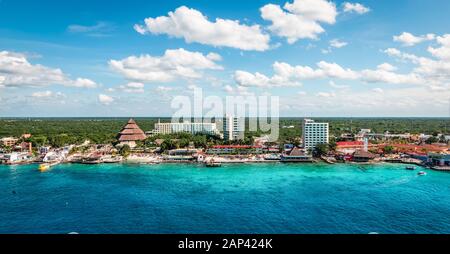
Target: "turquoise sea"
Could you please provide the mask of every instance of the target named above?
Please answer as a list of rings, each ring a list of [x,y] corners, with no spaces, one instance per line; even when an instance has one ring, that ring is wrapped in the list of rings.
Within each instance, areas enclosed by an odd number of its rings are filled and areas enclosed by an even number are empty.
[[[450,233],[450,173],[427,171],[428,175],[419,177],[416,171],[405,170],[405,165],[397,164],[373,165],[367,166],[343,164],[332,165],[318,164],[268,164],[255,164],[224,165],[220,168],[206,168],[201,165],[181,164],[137,165],[108,164],[102,165],[59,165],[44,173],[38,172],[37,165],[15,166],[0,165],[0,233],[67,233],[71,232],[86,233],[363,233]]]

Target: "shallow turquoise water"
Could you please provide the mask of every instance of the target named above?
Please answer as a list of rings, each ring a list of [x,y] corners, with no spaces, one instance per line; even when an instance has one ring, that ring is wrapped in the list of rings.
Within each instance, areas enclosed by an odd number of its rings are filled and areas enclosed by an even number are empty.
[[[373,232],[386,233],[450,233],[450,173],[428,171],[428,176],[417,176],[417,171],[406,171],[404,165],[394,164],[363,166],[343,164],[334,165],[302,164],[255,164],[225,165],[220,168],[206,168],[200,165],[176,164],[146,165],[68,165],[59,165],[44,173],[38,172],[37,165],[17,166],[0,166],[0,233],[66,233],[74,231],[81,233],[365,233]]]

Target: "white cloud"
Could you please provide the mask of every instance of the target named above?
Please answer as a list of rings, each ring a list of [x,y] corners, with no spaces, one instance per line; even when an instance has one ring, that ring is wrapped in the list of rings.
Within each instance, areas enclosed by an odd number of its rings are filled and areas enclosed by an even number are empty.
[[[148,55],[133,56],[120,60],[113,60],[109,61],[110,66],[116,71],[123,75],[130,80],[145,82],[167,82],[172,81],[178,78],[188,78],[186,79],[200,78],[203,74],[199,71],[206,70],[220,70],[223,68],[215,63],[220,59],[220,55],[213,53],[211,53],[206,56],[201,53],[188,51],[181,48],[180,49],[170,50],[166,50],[164,55],[160,57],[156,57]]]
[[[53,92],[49,91],[44,91],[40,92],[36,92],[32,94],[32,97],[42,98],[46,97],[50,97],[53,96]]]
[[[403,33],[397,36],[393,36],[393,40],[396,42],[398,42],[402,43],[403,46],[413,46],[419,43],[426,41],[434,40],[435,39],[435,35],[434,34],[430,34],[419,36],[415,36],[412,34],[407,32],[403,32]]]
[[[425,115],[434,116],[442,116],[448,113],[448,94],[438,90],[431,90],[427,87],[421,86],[413,87],[392,87],[387,90],[376,88],[365,90],[350,90],[334,92],[324,91],[320,93],[315,93],[315,96],[305,96],[300,99],[296,93],[291,96],[285,96],[281,102],[281,108],[291,108],[282,113],[286,115],[292,115],[307,114],[311,116],[365,116],[369,115],[376,116],[404,116],[404,117]]]
[[[405,74],[399,74],[381,69],[372,70],[366,69],[361,72],[363,81],[371,83],[378,83],[401,84],[410,84],[419,85],[424,84],[424,80],[418,75],[413,73]]]
[[[98,97],[99,102],[104,105],[110,105],[113,101],[114,103],[114,98],[110,96],[103,94],[99,94]]]
[[[442,47],[437,48],[429,47],[428,50],[434,57],[445,60],[450,60],[450,34],[446,34],[446,35],[437,37],[436,40],[440,45]]]
[[[377,93],[384,93],[384,90],[380,88],[375,88],[371,90],[374,92]]]
[[[72,82],[71,81],[71,86],[77,87],[92,88],[96,88],[97,86],[97,85],[94,81],[87,79],[81,78],[77,78],[77,79]]]
[[[53,99],[51,100],[66,98],[66,96],[64,93],[58,92],[53,92],[48,90],[46,91],[41,91],[32,93],[31,96],[32,97],[36,100],[43,99]]]
[[[158,92],[162,93],[169,92],[175,89],[171,88],[173,87],[162,86],[158,86],[155,90]]]
[[[330,86],[336,89],[347,89],[351,87],[348,85],[339,85],[334,82],[335,81],[330,81],[329,84]]]
[[[316,94],[316,96],[321,97],[328,98],[332,97],[336,97],[336,94],[331,92],[320,92]]]
[[[337,12],[335,4],[325,0],[295,0],[291,3],[287,2],[284,6],[284,10],[278,5],[272,4],[268,4],[260,8],[262,18],[273,23],[269,27],[270,31],[278,36],[287,38],[287,42],[291,44],[300,39],[317,39],[318,35],[325,31],[320,23],[334,24],[336,20]]]
[[[24,54],[5,51],[0,51],[0,76],[3,77],[1,83],[5,86],[37,86],[60,85],[76,87],[85,87],[90,88],[97,87],[97,84],[93,81],[88,79],[80,78],[73,80],[68,77],[61,69],[56,69],[37,64],[35,65],[30,63]]]
[[[234,78],[237,84],[242,86],[269,87],[286,86],[290,84],[300,84],[301,81],[311,79],[329,79],[358,80],[369,83],[403,84],[410,85],[421,85],[425,86],[436,85],[441,86],[450,79],[450,64],[443,61],[437,61],[408,54],[404,54],[396,49],[389,49],[384,51],[398,58],[411,60],[420,66],[408,73],[396,73],[397,68],[388,63],[383,63],[379,65],[374,69],[353,70],[349,68],[345,68],[336,63],[330,63],[325,61],[321,61],[316,64],[318,68],[314,68],[307,66],[292,66],[286,63],[276,62],[273,65],[274,75],[270,77],[258,72],[253,74],[245,71],[236,71]],[[348,86],[336,85],[332,80],[329,85],[337,89],[349,88]]]
[[[328,54],[332,52],[333,50],[333,48],[341,48],[347,46],[348,44],[347,42],[341,41],[338,39],[334,39],[329,41],[329,45],[327,49],[322,49],[321,52],[323,54]]]
[[[347,46],[348,44],[347,42],[341,41],[338,39],[334,39],[330,41],[330,46],[336,48],[341,48]]]
[[[235,70],[234,79],[239,86],[246,87],[262,87],[269,88],[273,87],[294,86],[301,86],[301,83],[297,82],[293,82],[286,76],[275,75],[270,78],[262,74],[257,72],[253,74],[245,71]]]
[[[144,89],[145,85],[143,83],[135,82],[131,82],[121,86],[119,88],[123,90],[124,92],[131,93],[144,93]]]
[[[326,77],[344,79],[357,79],[358,77],[358,73],[348,68],[346,69],[335,63],[330,63],[323,61],[322,61],[317,64],[319,68],[319,72],[320,72],[322,76]]]
[[[234,87],[233,87],[229,85],[225,85],[223,88],[223,90],[230,94],[236,95],[239,96],[250,96],[255,94],[251,92],[250,92],[248,87],[246,87],[238,85]]]
[[[423,83],[429,86],[433,85],[436,86],[445,86],[450,83],[450,58],[446,58],[446,50],[449,50],[450,47],[446,46],[445,40],[440,39],[441,48],[435,48],[429,47],[428,52],[438,59],[434,59],[426,57],[420,57],[413,54],[405,53],[393,48],[386,49],[384,52],[390,56],[398,59],[402,61],[408,61],[416,65],[416,66],[412,71],[411,75],[415,75],[422,78]],[[438,38],[444,38],[450,35],[446,35]]]
[[[384,63],[379,65],[378,64],[377,69],[387,71],[395,71],[397,68],[394,66],[388,63]]]
[[[234,77],[237,84],[243,86],[268,87],[297,86],[301,85],[300,80],[329,78],[350,79],[356,79],[360,76],[358,73],[350,69],[346,69],[335,63],[330,63],[323,61],[317,63],[318,68],[316,69],[306,66],[292,66],[286,63],[280,62],[275,62],[273,65],[273,69],[275,74],[271,77],[267,77],[267,76],[258,72],[253,74],[245,71],[236,71]]]
[[[364,14],[370,11],[370,9],[359,3],[352,3],[346,2],[343,4],[344,12],[354,12],[358,14]]]
[[[145,18],[145,25],[140,25],[136,24],[134,27],[137,32],[143,34],[150,33],[158,35],[165,34],[178,38],[184,38],[187,43],[195,42],[220,47],[230,47],[245,50],[249,50],[264,51],[269,49],[270,36],[262,32],[259,25],[246,26],[237,21],[218,18],[213,22],[209,21],[208,18],[199,11],[182,5],[173,12],[169,12],[167,16],[162,16],[154,18]]]
[[[232,93],[234,91],[233,87],[229,85],[225,85],[223,88],[223,90],[227,92],[228,93]]]
[[[74,24],[68,26],[67,31],[74,33],[86,34],[86,35],[94,37],[101,37],[108,36],[114,29],[114,28],[110,23],[104,22],[98,22],[94,25],[89,26]]]

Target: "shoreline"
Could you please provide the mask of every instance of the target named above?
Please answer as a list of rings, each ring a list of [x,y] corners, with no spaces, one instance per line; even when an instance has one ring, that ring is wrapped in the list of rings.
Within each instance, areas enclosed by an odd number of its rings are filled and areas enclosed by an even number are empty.
[[[440,171],[450,171],[450,169],[437,169],[440,167],[433,167],[414,163],[398,162],[387,162],[383,161],[371,162],[338,162],[331,164],[325,161],[303,162],[285,162],[274,160],[267,160],[263,161],[232,161],[220,162],[225,165],[248,164],[281,164],[292,165],[296,164],[301,165],[338,165],[342,164],[357,165],[374,165],[393,164],[410,165],[412,164],[421,167],[435,170]],[[79,165],[106,165],[110,164],[116,165],[120,164],[125,165],[148,165],[171,164],[190,164],[205,165],[205,162],[189,161],[172,161],[150,162],[131,162],[121,161],[123,162],[107,163],[103,162],[97,163],[90,163],[68,162],[62,162],[55,165],[64,165],[68,164]],[[46,164],[41,162],[32,162],[28,163],[27,162],[23,163],[18,163],[10,164],[0,163],[0,165],[9,166],[14,166],[37,165]]]

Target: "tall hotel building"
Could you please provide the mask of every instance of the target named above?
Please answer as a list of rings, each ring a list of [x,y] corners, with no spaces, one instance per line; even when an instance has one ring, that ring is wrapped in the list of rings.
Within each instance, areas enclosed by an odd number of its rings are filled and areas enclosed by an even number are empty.
[[[329,124],[327,123],[318,123],[313,120],[309,119],[304,119],[302,128],[303,132],[302,136],[303,146],[307,152],[315,148],[317,144],[328,144],[329,142]]]
[[[242,140],[244,139],[245,129],[245,119],[243,118],[239,118],[228,115],[224,117],[223,122],[223,128],[224,140],[232,141],[235,140]]]
[[[179,133],[184,132],[194,134],[206,134],[215,135],[220,134],[216,126],[216,123],[190,122],[176,123],[162,123],[159,121],[155,125],[155,129],[150,133],[155,134],[166,134]]]

